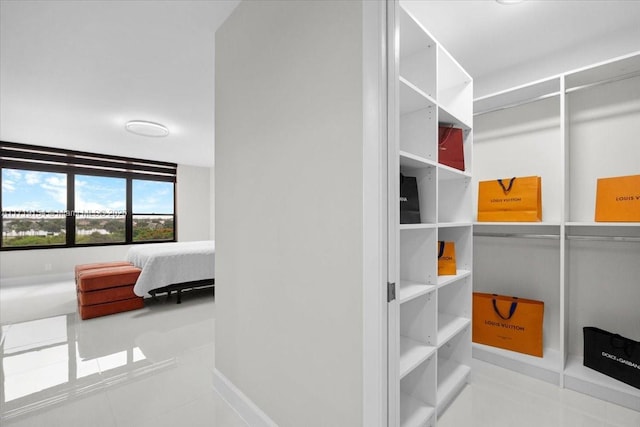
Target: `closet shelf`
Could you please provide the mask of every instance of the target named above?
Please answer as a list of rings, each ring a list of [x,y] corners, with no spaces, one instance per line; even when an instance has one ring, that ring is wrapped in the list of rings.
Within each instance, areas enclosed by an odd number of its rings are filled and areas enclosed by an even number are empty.
[[[566,222],[565,225],[572,227],[583,227],[587,228],[592,227],[622,227],[620,228],[632,227],[630,228],[636,227],[640,228],[640,222]]]
[[[411,153],[403,151],[400,151],[399,156],[400,160],[400,166],[404,168],[413,169],[422,169],[437,166],[437,162],[433,161]]]
[[[400,398],[400,411],[401,427],[423,427],[435,413],[435,408],[424,403],[410,395],[409,394],[401,393]]]
[[[467,131],[471,129],[470,125],[455,115],[453,113],[449,112],[447,108],[440,105],[438,108],[438,123],[449,125],[453,125],[454,127],[458,127],[463,129]]]
[[[435,100],[416,86],[406,79],[402,77],[399,78],[400,88],[400,115],[404,115],[427,108],[433,108],[435,114],[435,108],[436,104]]]
[[[442,222],[438,223],[438,228],[452,228],[465,227],[469,227],[472,225],[471,222]]]
[[[438,347],[445,345],[448,341],[471,324],[471,320],[468,318],[455,316],[442,312],[438,312]]]
[[[483,222],[476,221],[472,224],[477,227],[488,226],[514,227],[528,226],[537,227],[543,227],[547,226],[554,227],[559,227],[561,223],[557,222]]]
[[[434,229],[436,228],[436,224],[428,223],[415,223],[411,224],[400,224],[399,227],[400,230],[410,230],[429,229]]]
[[[582,357],[574,355],[569,355],[565,369],[565,383],[569,385],[573,388],[584,393],[595,395],[601,399],[614,402],[621,402],[626,406],[640,412],[640,390],[620,381],[614,379],[601,373],[584,366]]]
[[[437,283],[437,288],[441,288],[471,276],[471,271],[461,269],[457,269],[456,275],[446,275],[438,276]]]
[[[461,387],[465,382],[471,370],[469,366],[455,362],[455,361],[443,359],[438,359],[438,377],[437,396],[438,408],[450,400],[452,394],[454,394],[457,388]]]
[[[435,290],[436,286],[412,281],[400,280],[399,291],[398,299],[400,304],[411,300],[418,297],[429,293]]]
[[[558,350],[553,349],[546,347],[543,350],[544,357],[541,358],[533,356],[477,343],[473,343],[473,358],[490,363],[552,383],[558,385],[560,384],[560,375],[562,363],[562,359]]]
[[[471,173],[467,171],[462,171],[443,164],[438,164],[439,172],[439,179],[442,180],[466,179],[471,179]]]
[[[557,234],[550,234],[528,233],[501,233],[479,232],[474,232],[474,237],[485,237],[508,238],[522,238],[539,239],[543,239],[560,240],[560,236]]]
[[[400,379],[401,379],[410,372],[434,354],[436,350],[436,347],[422,343],[401,335],[400,338]]]

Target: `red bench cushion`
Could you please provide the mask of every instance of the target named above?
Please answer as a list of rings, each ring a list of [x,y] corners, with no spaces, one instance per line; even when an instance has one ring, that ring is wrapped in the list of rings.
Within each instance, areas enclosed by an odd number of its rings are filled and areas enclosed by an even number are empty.
[[[79,272],[83,271],[100,268],[114,267],[125,266],[133,266],[133,264],[129,262],[125,261],[114,261],[112,262],[105,262],[84,264],[76,265],[75,268],[75,274],[74,276],[77,282]]]
[[[79,272],[77,282],[78,290],[86,292],[109,288],[135,284],[142,270],[132,266],[118,266],[111,267],[91,269]]]
[[[82,291],[78,291],[78,301],[80,305],[91,305],[117,301],[139,297],[133,292],[134,285],[125,285],[127,286],[122,286],[87,292]]]
[[[80,316],[83,320],[117,313],[127,311],[139,309],[144,307],[144,302],[143,298],[133,298],[119,301],[90,305],[79,305],[78,309]]]

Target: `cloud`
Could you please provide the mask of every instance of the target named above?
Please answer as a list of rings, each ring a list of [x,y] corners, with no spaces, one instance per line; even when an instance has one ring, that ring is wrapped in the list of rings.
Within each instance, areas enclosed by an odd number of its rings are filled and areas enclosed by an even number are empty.
[[[25,175],[25,180],[28,185],[32,185],[39,184],[41,181],[41,177],[40,173],[36,172],[27,172]]]
[[[76,178],[75,199],[75,207],[76,211],[101,211],[105,212],[118,211],[123,211],[126,207],[126,189],[124,179],[116,178],[94,177],[88,177],[85,179]]]
[[[64,177],[49,176],[44,180],[46,181],[39,186],[57,202],[66,207],[67,195],[66,176]]]
[[[2,190],[4,191],[11,192],[15,191],[15,182],[7,179],[6,178],[2,180]]]
[[[17,181],[21,179],[23,175],[19,171],[11,169],[3,169],[3,178],[11,178]]]
[[[86,211],[96,212],[97,211],[108,212],[114,210],[123,210],[125,206],[125,203],[111,202],[103,203],[95,201],[89,201],[85,200],[81,194],[76,193],[75,206],[75,210],[79,212]]]

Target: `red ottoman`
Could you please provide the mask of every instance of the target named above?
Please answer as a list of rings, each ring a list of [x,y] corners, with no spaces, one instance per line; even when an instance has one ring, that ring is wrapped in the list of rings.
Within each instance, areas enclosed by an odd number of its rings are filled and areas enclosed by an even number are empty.
[[[77,265],[75,267],[75,279],[77,285],[78,279],[78,274],[83,271],[100,268],[112,267],[127,266],[132,266],[133,264],[129,262],[125,261],[112,261],[114,262],[109,262],[93,263]]]
[[[77,286],[78,308],[80,316],[83,320],[96,317],[137,309],[144,307],[144,300],[133,293],[133,287],[142,270],[129,264],[125,265],[88,269],[80,269],[77,276]]]

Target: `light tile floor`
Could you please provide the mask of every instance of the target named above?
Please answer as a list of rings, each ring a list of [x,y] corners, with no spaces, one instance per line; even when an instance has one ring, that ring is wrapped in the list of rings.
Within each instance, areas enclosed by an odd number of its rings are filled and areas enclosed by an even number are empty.
[[[0,288],[0,322],[2,326],[0,341],[0,426],[5,427],[130,427],[198,426],[245,427],[244,423],[226,404],[212,388],[212,378],[214,363],[214,329],[215,305],[210,289],[183,294],[183,303],[178,305],[161,297],[156,301],[148,300],[144,309],[82,321],[76,314],[75,285],[71,280],[45,285]]]
[[[477,360],[472,359],[472,379],[438,421],[438,427],[460,427],[464,426],[483,427],[640,427],[640,412],[613,404],[567,389]]]
[[[132,427],[197,426],[240,427],[246,425],[213,390],[215,304],[209,289],[184,295],[182,305],[161,298],[156,302],[148,299],[145,309],[82,321],[76,316],[75,285],[70,280],[41,285],[0,288],[0,321],[2,333],[0,337],[0,426],[5,427]],[[640,413],[527,377],[474,359],[472,381],[437,422],[439,427],[529,427],[640,427]]]

